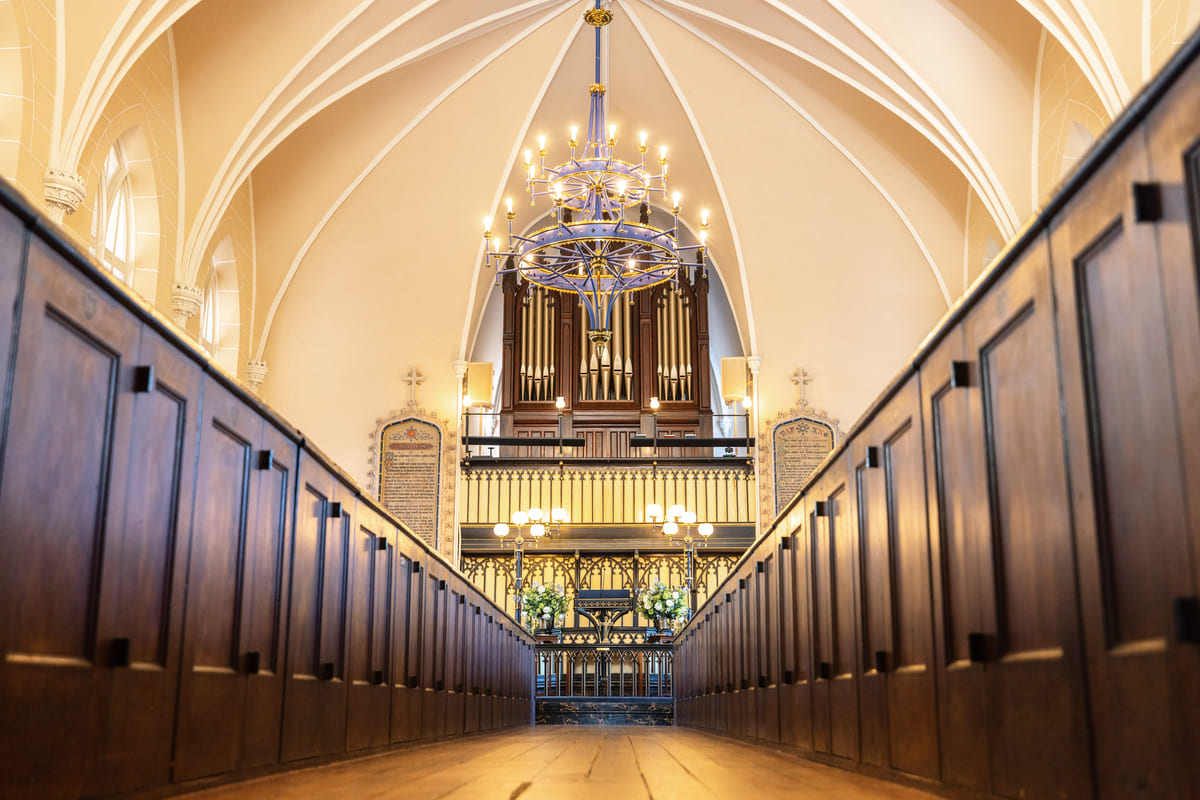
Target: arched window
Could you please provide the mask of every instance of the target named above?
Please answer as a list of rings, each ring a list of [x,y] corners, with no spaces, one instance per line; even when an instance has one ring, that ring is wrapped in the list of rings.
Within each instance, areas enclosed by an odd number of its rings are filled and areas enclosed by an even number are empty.
[[[220,304],[218,271],[214,268],[204,290],[201,311],[199,336],[201,345],[210,356],[215,354],[220,328]]]
[[[120,280],[131,285],[134,272],[136,233],[132,187],[128,162],[122,144],[118,141],[110,151],[104,163],[103,172],[98,191],[94,229],[96,240],[95,250],[103,266],[108,269]]]

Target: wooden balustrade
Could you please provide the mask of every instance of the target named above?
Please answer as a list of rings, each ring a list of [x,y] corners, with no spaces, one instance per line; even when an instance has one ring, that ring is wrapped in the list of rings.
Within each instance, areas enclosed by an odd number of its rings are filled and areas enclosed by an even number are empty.
[[[368,498],[295,430],[213,367],[171,329],[93,266],[5,185],[0,185],[0,373],[5,398],[0,425],[0,718],[0,798],[76,798],[165,788],[374,751],[402,742],[530,723],[534,641],[465,578]]]
[[[1200,39],[1193,39],[1108,133],[1061,192],[973,288],[676,639],[676,717],[680,723],[803,751],[819,759],[896,778],[913,777],[1003,797],[1200,797],[1200,347],[1200,59]]]
[[[519,467],[494,467],[473,463],[463,475],[459,517],[463,525],[486,525],[509,521],[513,512],[534,507],[568,509],[572,525],[645,524],[645,508],[654,501],[666,507],[677,502],[696,512],[699,519],[716,524],[754,524],[756,509],[753,471],[741,458],[728,464],[716,463],[702,466],[562,468],[558,465]]]

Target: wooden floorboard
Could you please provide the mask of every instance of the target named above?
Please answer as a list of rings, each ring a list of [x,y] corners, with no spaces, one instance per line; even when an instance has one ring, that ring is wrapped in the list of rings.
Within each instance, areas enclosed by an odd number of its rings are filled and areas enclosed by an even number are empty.
[[[559,800],[570,799],[661,800],[704,798],[818,798],[822,800],[879,799],[920,800],[935,795],[684,728],[533,726],[511,731],[413,747],[361,759],[291,772],[189,794],[195,800],[256,800],[350,798],[357,800],[492,800]]]

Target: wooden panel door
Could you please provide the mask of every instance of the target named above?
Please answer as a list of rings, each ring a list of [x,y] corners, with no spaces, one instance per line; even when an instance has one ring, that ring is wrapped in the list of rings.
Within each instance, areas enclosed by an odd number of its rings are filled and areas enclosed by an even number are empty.
[[[858,644],[858,618],[855,538],[852,522],[850,493],[844,476],[835,466],[833,480],[837,481],[829,496],[828,502],[831,546],[834,644],[834,669],[830,689],[831,747],[834,754],[857,761],[860,754],[857,672]]]
[[[415,665],[416,651],[412,647],[419,630],[419,605],[414,605],[417,560],[414,558],[416,547],[405,533],[399,532],[395,538],[396,552],[393,589],[392,666],[392,684],[390,741],[394,743],[414,739],[419,733],[419,704],[411,702],[415,692]]]
[[[984,598],[995,621],[985,668],[989,685],[989,717],[992,739],[992,790],[998,794],[1020,798],[1086,796],[1092,791],[1087,714],[1076,592],[1074,550],[1064,454],[1056,444],[1062,440],[1056,347],[1047,344],[1054,341],[1054,317],[1046,241],[1037,242],[967,317],[968,348],[977,364],[982,426],[971,433],[985,454],[991,557],[984,562],[995,577],[992,596]]]
[[[943,781],[987,792],[991,785],[987,698],[982,646],[986,644],[986,632],[995,629],[994,615],[982,598],[994,596],[992,571],[980,565],[990,562],[986,477],[982,449],[970,439],[981,423],[979,395],[968,388],[969,371],[964,327],[950,331],[921,367],[920,376],[926,431],[926,448],[932,557],[935,567],[934,598],[942,771]],[[971,644],[976,643],[979,660],[973,659]]]
[[[351,540],[355,549],[352,573],[352,603],[348,671],[347,750],[358,750],[387,744],[389,740],[390,708],[389,632],[392,597],[391,587],[395,529],[386,524],[381,516],[366,506],[357,509],[357,530]]]
[[[779,688],[779,607],[776,575],[778,560],[775,550],[776,538],[772,536],[771,549],[756,566],[756,615],[759,626],[759,635],[757,655],[757,678],[759,690],[756,710],[757,738],[767,742],[776,742],[780,741]]]
[[[297,441],[267,420],[263,426],[258,443],[258,462],[251,478],[248,528],[241,607],[241,648],[246,687],[239,767],[244,769],[279,762],[283,710],[287,613],[293,534],[293,519],[299,451]]]
[[[887,673],[889,766],[933,779],[940,775],[935,670],[934,620],[930,569],[931,559],[927,513],[919,382],[914,378],[878,417],[883,439],[881,450],[886,496],[891,611],[889,617],[893,626],[889,650],[883,660]]]
[[[423,634],[420,654],[421,720],[421,738],[434,738],[442,735],[444,720],[444,681],[442,675],[445,641],[446,587],[444,567],[431,557],[424,566],[425,576],[423,583],[422,622]]]
[[[862,761],[936,778],[939,770],[938,755],[932,608],[919,387],[915,377],[897,393],[859,438],[863,444],[854,449],[861,573],[860,612],[861,629],[860,678]]]
[[[201,403],[202,372],[198,365],[148,327],[142,333],[137,363],[144,381],[135,387],[129,446],[114,450],[107,551],[104,562],[97,634],[99,641],[128,642],[128,668],[115,668],[97,696],[101,704],[95,749],[86,781],[91,793],[115,793],[165,783],[169,777],[170,743],[175,717],[189,525],[192,512],[197,428]]]
[[[873,423],[858,436],[850,451],[853,462],[855,514],[861,576],[860,625],[862,641],[860,652],[861,758],[864,763],[886,767],[890,761],[890,753],[886,661],[893,649],[894,627],[891,576],[892,551],[888,528],[887,486],[877,444],[879,425]]]
[[[175,780],[188,780],[235,770],[239,764],[246,698],[246,664],[242,647],[243,598],[247,584],[244,569],[250,545],[250,490],[258,456],[257,444],[264,421],[227,389],[210,377],[205,384],[190,562],[180,702]]]
[[[471,733],[479,731],[480,695],[480,663],[482,652],[480,637],[480,624],[482,617],[478,597],[470,597],[466,609],[464,648],[464,732]]]
[[[448,617],[446,641],[445,676],[444,680],[447,694],[446,717],[444,735],[457,735],[463,732],[464,701],[463,697],[464,685],[463,665],[466,599],[458,580],[454,579],[450,585],[447,610]]]
[[[825,753],[832,753],[831,700],[831,687],[836,661],[835,640],[833,545],[829,511],[825,500],[809,502],[809,529],[812,533],[810,551],[811,564],[810,573],[812,592],[811,637],[813,654],[814,674],[811,688],[814,750]],[[822,497],[827,484],[823,481],[809,491],[813,497]]]
[[[783,742],[804,751],[813,749],[812,679],[813,675],[812,659],[810,570],[812,566],[811,541],[802,521],[783,540],[785,558],[781,565],[784,579],[781,588],[784,605],[784,630],[782,642],[784,650],[781,720],[781,738]]]
[[[288,761],[340,752],[345,748],[347,698],[346,693],[346,633],[353,508],[354,496],[312,457],[302,451],[300,462],[289,630],[288,661],[284,709],[282,759]]]
[[[1101,796],[1192,797],[1197,795],[1196,736],[1196,648],[1186,620],[1175,621],[1176,609],[1196,620],[1197,599],[1195,502],[1195,456],[1186,446],[1196,444],[1196,407],[1177,405],[1189,399],[1176,393],[1193,382],[1196,333],[1183,311],[1195,314],[1195,265],[1181,232],[1181,183],[1166,187],[1174,220],[1163,225],[1136,219],[1131,185],[1147,183],[1151,170],[1143,136],[1132,136],[1054,223],[1051,238],[1060,330],[1075,517],[1078,532],[1082,605],[1084,610],[1097,773]],[[1164,177],[1180,178],[1180,134],[1195,137],[1195,109],[1181,110],[1191,128],[1161,118],[1154,133],[1174,139],[1176,153],[1158,153],[1156,167]]]
[[[1181,579],[1172,602],[1189,613],[1180,613],[1180,621],[1195,625],[1200,601],[1200,499],[1200,416],[1190,411],[1200,406],[1200,292],[1197,283],[1200,260],[1200,121],[1196,120],[1200,101],[1200,62],[1194,63],[1171,91],[1158,109],[1150,114],[1145,126],[1149,147],[1151,180],[1162,184],[1164,196],[1164,218],[1156,225],[1172,356],[1172,371],[1180,448],[1183,458],[1188,515],[1187,540],[1191,558],[1191,585]],[[1168,643],[1171,694],[1172,767],[1177,797],[1200,796],[1200,762],[1192,756],[1200,750],[1200,649],[1200,636],[1194,627],[1190,636],[1177,629]]]
[[[23,763],[22,770],[0,770],[0,794],[7,797],[74,797],[83,793],[87,762],[96,753],[94,715],[116,664],[132,663],[133,651],[98,636],[109,590],[102,580],[106,558],[120,553],[122,531],[107,518],[112,467],[118,451],[129,446],[133,406],[132,389],[141,329],[137,321],[39,242],[30,246],[0,488],[0,598],[6,611],[0,618],[0,697],[0,747],[8,763]],[[172,651],[146,640],[137,642],[136,657],[153,670],[165,670]]]

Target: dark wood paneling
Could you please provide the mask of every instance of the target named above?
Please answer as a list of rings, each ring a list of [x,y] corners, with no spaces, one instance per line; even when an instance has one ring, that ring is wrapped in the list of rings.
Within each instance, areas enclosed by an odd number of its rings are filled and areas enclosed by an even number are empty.
[[[286,761],[342,752],[346,746],[348,624],[350,607],[350,571],[352,567],[355,500],[352,493],[315,460],[302,453],[299,477],[299,499],[296,515],[296,539],[293,563],[288,676],[285,692],[282,759]]]
[[[353,537],[352,602],[348,673],[347,750],[357,750],[387,744],[389,740],[390,708],[389,632],[390,628],[392,568],[395,552],[394,533],[379,515],[364,506],[357,510],[357,531]]]
[[[129,444],[133,408],[131,382],[141,329],[137,321],[39,242],[29,250],[27,280],[21,306],[21,326],[7,436],[0,499],[0,563],[6,566],[0,596],[7,611],[0,619],[0,697],[0,745],[7,764],[24,764],[24,769],[0,771],[5,796],[70,797],[82,791],[87,762],[97,751],[93,725],[99,697],[113,669],[108,665],[112,642],[97,639],[107,593],[101,579],[107,557],[119,557],[121,532],[107,519],[112,463]],[[165,654],[153,654],[160,670]],[[154,646],[142,640],[139,650]]]
[[[97,634],[98,642],[129,640],[129,667],[113,669],[98,698],[101,710],[97,717],[96,746],[85,781],[96,792],[121,792],[154,785],[167,780],[177,687],[189,519],[192,515],[195,447],[202,379],[198,365],[180,354],[152,330],[143,329],[136,366],[151,368],[154,379],[134,395],[129,447],[114,448],[113,477],[109,499],[109,531],[104,562]]]
[[[229,391],[209,379],[205,387],[190,564],[175,780],[186,780],[229,771],[238,767],[246,688],[241,645],[244,592],[252,585],[245,581],[249,541],[250,493],[256,447],[264,422]]]
[[[1124,796],[1133,787],[1154,797],[1191,797],[1198,791],[1194,749],[1180,750],[1180,740],[1197,742],[1196,647],[1177,644],[1173,607],[1177,598],[1197,597],[1194,510],[1197,493],[1188,491],[1189,468],[1196,456],[1184,447],[1195,442],[1195,409],[1178,406],[1195,382],[1195,262],[1188,258],[1181,183],[1166,187],[1173,224],[1139,223],[1134,216],[1131,183],[1149,180],[1149,158],[1143,137],[1131,137],[1072,204],[1051,235],[1061,337],[1076,346],[1063,348],[1063,378],[1072,473],[1082,476],[1073,483],[1097,776],[1106,796]],[[1180,151],[1197,133],[1194,109],[1178,112],[1191,122],[1190,130],[1166,121],[1160,135],[1173,140],[1157,158],[1169,177],[1182,179]],[[1180,250],[1167,255],[1169,243]]]
[[[933,619],[931,588],[929,533],[926,511],[926,490],[923,467],[924,457],[920,412],[920,392],[916,379],[903,389],[880,417],[884,437],[882,453],[887,495],[891,613],[889,619],[893,629],[891,647],[886,655],[890,766],[930,778],[938,778],[939,766]]]
[[[390,736],[392,742],[408,741],[419,736],[419,689],[415,688],[416,664],[419,660],[419,601],[416,586],[419,576],[416,572],[416,566],[419,562],[415,545],[402,536],[397,541],[396,577],[394,587],[394,624],[392,632],[393,675]]]
[[[988,680],[993,792],[1014,797],[1086,796],[1091,790],[1081,646],[1075,603],[1076,591],[1070,513],[1060,420],[1056,349],[1053,345],[1054,322],[1046,244],[1044,239],[1031,249],[976,307],[967,322],[968,347],[979,368],[979,392],[982,396],[982,427],[972,431],[971,439],[982,443],[987,467],[988,552],[981,564],[995,576],[993,595],[982,598],[995,622],[985,669]]]
[[[1196,288],[1200,262],[1200,88],[1200,65],[1194,64],[1148,119],[1145,128],[1149,143],[1150,179],[1161,184],[1164,197],[1164,218],[1158,223],[1159,253],[1171,350],[1176,422],[1183,461],[1184,490],[1187,501],[1187,545],[1191,556],[1189,585],[1181,581],[1182,597],[1200,598],[1200,415],[1191,412],[1200,406],[1200,291]],[[1176,797],[1200,796],[1200,761],[1192,756],[1200,750],[1200,656],[1200,647],[1182,641],[1174,630],[1168,644],[1172,752],[1171,761]]]
[[[994,628],[993,618],[984,616],[982,598],[992,594],[992,572],[980,569],[981,558],[988,557],[981,543],[987,541],[987,504],[978,500],[987,493],[981,448],[971,443],[972,418],[980,419],[979,399],[966,388],[951,386],[952,362],[966,361],[965,332],[960,328],[951,332],[922,366],[920,374],[926,429],[926,447],[930,524],[935,574],[934,584],[942,769],[942,778],[948,783],[986,790],[990,787],[987,698],[983,664],[971,661],[969,644],[972,632],[981,636]]]
[[[258,442],[258,453],[271,452],[270,465],[259,462],[251,480],[249,533],[242,604],[242,648],[246,686],[246,700],[241,739],[240,769],[278,762],[280,754],[280,736],[283,708],[287,611],[297,470],[299,454],[297,442],[268,421],[264,426]],[[255,659],[258,663],[258,673],[252,671]]]

